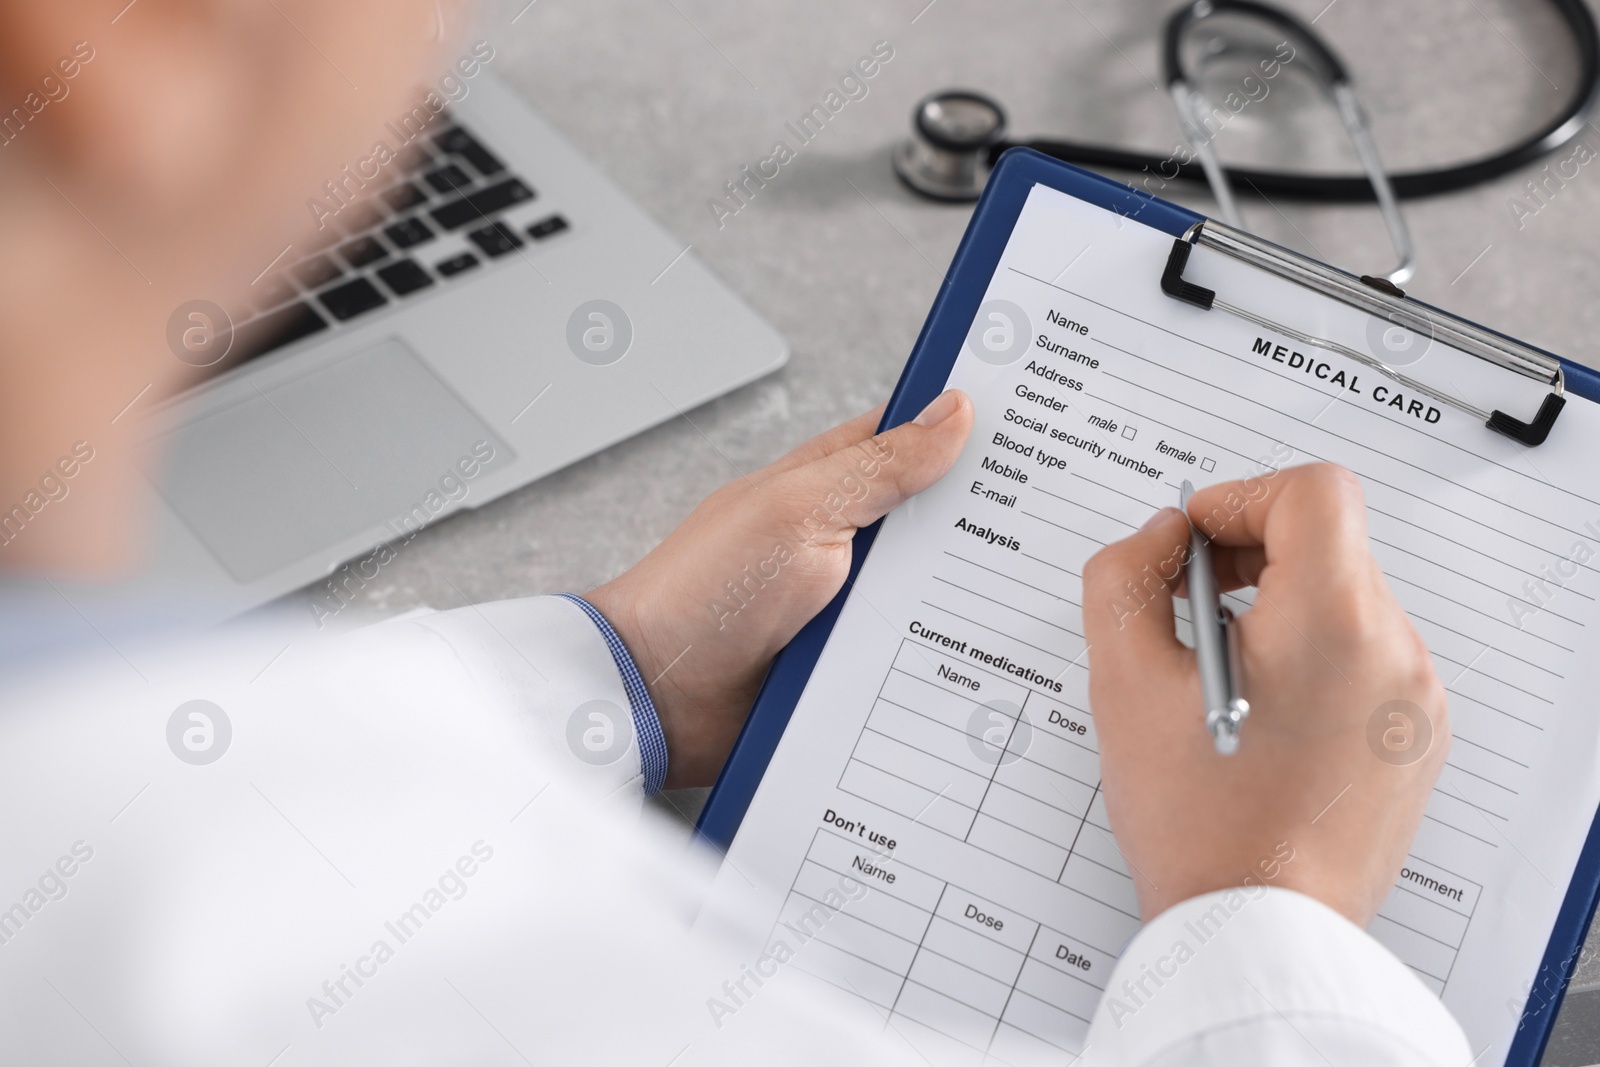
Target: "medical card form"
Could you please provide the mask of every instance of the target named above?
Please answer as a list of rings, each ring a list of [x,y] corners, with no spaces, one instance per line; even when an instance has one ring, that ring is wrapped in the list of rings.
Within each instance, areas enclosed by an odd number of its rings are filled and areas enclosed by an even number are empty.
[[[952,473],[885,520],[731,846],[719,883],[730,895],[755,895],[771,942],[784,940],[794,966],[860,998],[936,1064],[1040,1055],[1069,1062],[1103,993],[1140,1001],[1106,985],[1117,955],[1138,928],[1135,878],[1111,833],[1102,800],[1080,602],[1084,560],[1178,499],[1177,485],[1259,476],[1285,465],[1325,460],[1352,468],[1366,489],[1372,550],[1426,643],[1448,691],[1454,740],[1417,840],[1370,931],[1446,1001],[1487,1063],[1503,1060],[1600,798],[1600,658],[1593,653],[1600,614],[1600,494],[1586,465],[1600,453],[1600,409],[1573,404],[1546,445],[1529,450],[1341,355],[1311,348],[1234,316],[1203,312],[1165,296],[1155,282],[1173,238],[1046,186],[1032,187],[948,380],[976,402],[976,426]],[[1199,249],[1190,273],[1258,310],[1366,350],[1373,317]],[[1522,397],[1503,371],[1438,345],[1416,356],[1415,374],[1489,406],[1536,403],[1537,383]],[[1375,753],[1387,753],[1383,730],[1416,727],[1390,717],[1374,732]],[[1203,731],[1200,707],[1172,709]],[[1236,611],[1250,608],[1250,592],[1228,597]]]

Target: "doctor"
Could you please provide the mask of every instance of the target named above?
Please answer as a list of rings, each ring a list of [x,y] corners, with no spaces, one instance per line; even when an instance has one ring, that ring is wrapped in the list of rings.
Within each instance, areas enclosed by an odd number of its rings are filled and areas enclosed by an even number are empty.
[[[817,1005],[818,992],[787,974],[728,1023],[706,1021],[703,1002],[742,966],[729,943],[686,927],[694,865],[636,812],[645,792],[712,781],[772,657],[842,586],[853,532],[936,481],[957,458],[973,421],[970,401],[950,391],[911,422],[874,437],[878,412],[864,414],[714,493],[641,563],[584,596],[541,597],[410,616],[292,655],[268,626],[221,636],[85,627],[42,586],[19,578],[1,611],[7,684],[0,691],[0,1018],[10,1054],[22,1063],[921,1062],[904,1040]],[[1444,695],[1427,654],[1368,552],[1360,486],[1343,470],[1314,465],[1198,493],[1190,514],[1215,534],[1224,586],[1257,586],[1264,604],[1239,622],[1254,709],[1243,754],[1217,761],[1191,713],[1198,691],[1193,658],[1174,638],[1171,570],[1189,527],[1171,508],[1095,558],[1083,577],[1095,713],[1109,817],[1137,881],[1145,926],[1120,959],[1092,1025],[1085,1062],[1466,1065],[1472,1054],[1444,1006],[1363,930],[1393,883],[1449,744]],[[0,551],[9,575],[113,572],[136,553],[135,452],[116,409],[147,386],[159,395],[183,384],[161,341],[166,312],[218,277],[242,277],[304,208],[281,189],[305,189],[451,52],[428,32],[457,18],[435,2],[144,0],[118,10],[4,2],[0,11],[5,129],[0,174],[0,508],[66,483]],[[1372,709],[1395,699],[1415,704],[1434,726],[1430,751],[1406,767],[1377,759],[1364,738]],[[784,545],[795,558],[732,622],[709,611],[731,573]],[[622,756],[608,762],[571,738],[576,709],[615,709]],[[332,42],[360,93],[324,92],[330,76],[300,27]]]

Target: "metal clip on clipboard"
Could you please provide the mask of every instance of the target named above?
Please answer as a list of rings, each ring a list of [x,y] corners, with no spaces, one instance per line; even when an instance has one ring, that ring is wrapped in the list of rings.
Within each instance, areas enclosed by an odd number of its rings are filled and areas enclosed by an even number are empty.
[[[1468,414],[1492,429],[1530,447],[1544,443],[1565,404],[1564,374],[1559,360],[1456,317],[1411,301],[1390,280],[1365,276],[1358,278],[1209,218],[1195,225],[1175,241],[1161,279],[1163,293],[1205,310],[1219,309],[1307,344],[1346,356],[1409,389]],[[1488,411],[1408,376],[1374,356],[1329,339],[1316,337],[1217,299],[1216,292],[1183,279],[1191,251],[1196,245],[1211,249],[1514,372],[1552,386],[1532,420],[1525,422],[1501,410]]]

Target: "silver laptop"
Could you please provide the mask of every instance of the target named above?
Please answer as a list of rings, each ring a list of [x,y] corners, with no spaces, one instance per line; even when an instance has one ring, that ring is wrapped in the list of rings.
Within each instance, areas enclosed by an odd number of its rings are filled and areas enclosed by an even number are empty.
[[[241,611],[319,579],[381,544],[404,540],[458,509],[475,507],[775,369],[788,358],[784,340],[510,91],[485,74],[349,204],[323,197],[332,214],[320,240],[296,245],[251,285],[253,299],[216,325],[214,310],[179,309],[168,337],[182,346],[189,320],[198,325],[190,361],[212,364],[213,377],[159,411],[151,423],[157,535],[154,567],[119,593],[179,595],[219,617]]]

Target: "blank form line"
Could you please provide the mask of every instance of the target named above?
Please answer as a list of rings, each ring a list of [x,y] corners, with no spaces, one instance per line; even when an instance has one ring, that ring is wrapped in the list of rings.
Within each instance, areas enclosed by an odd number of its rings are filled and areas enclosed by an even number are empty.
[[[904,935],[875,923],[861,915],[835,909],[800,889],[796,888],[790,888],[790,895],[818,904],[822,904],[838,914],[842,914],[878,931],[911,945],[917,945],[918,942]],[[850,951],[841,946],[825,940],[824,942],[841,951]]]
[[[934,574],[932,579],[946,585],[1007,609],[1015,612],[1025,617],[1083,639],[1084,635],[1064,625],[1056,623],[1023,610],[1005,602],[980,593]]]
[[[1379,509],[1369,503],[1366,508],[1372,512],[1435,535],[1476,553],[1489,555],[1494,559],[1493,554],[1452,539],[1446,538],[1431,528]],[[1497,529],[1493,531],[1509,539],[1528,546],[1544,555],[1549,555],[1549,550],[1542,546],[1514,535],[1506,531]],[[1600,567],[1581,563],[1576,560],[1570,560],[1574,565],[1600,574]],[[1524,570],[1523,573],[1535,574],[1533,572]]]
[[[909,785],[929,794],[933,797],[918,815],[911,817],[914,822],[920,821],[921,814],[925,812],[940,800],[961,808],[975,816],[979,813],[973,805],[948,797],[947,792],[951,783],[947,783],[942,789],[936,792],[925,784],[869,762],[859,757],[852,757],[853,762],[869,768]],[[956,836],[931,824],[922,824],[949,836]],[[865,797],[875,803],[883,804],[883,801]],[[851,791],[841,785],[840,790],[847,792]]]
[[[1520,795],[1519,791],[1480,773],[1469,770],[1456,763],[1447,761],[1446,766],[1461,773],[1469,775],[1514,795]]]
[[[1428,593],[1457,606],[1476,613],[1497,623],[1501,623],[1537,639],[1547,642],[1571,654],[1574,650],[1524,628],[1516,627],[1497,616],[1471,605],[1444,595],[1434,588],[1422,585],[1402,576],[1385,572],[1385,577],[1392,581],[1398,581],[1421,591]],[[1582,627],[1584,624],[1568,617],[1559,615],[1546,609],[1541,609],[1541,614],[1548,614],[1563,621]]]
[[[1475,665],[1487,653],[1492,650],[1492,645],[1481,641],[1475,643],[1481,646],[1471,661],[1464,663],[1429,646],[1430,654],[1446,663],[1462,668],[1452,681],[1453,682],[1470,673],[1489,679],[1552,706],[1554,702],[1539,693],[1519,686],[1509,681],[1503,676],[1479,668]]]
[[[922,603],[931,608],[980,628],[1028,647],[1055,658],[1065,661],[1066,657],[1062,653],[1050,650],[1023,640],[1009,633],[923,599]],[[1017,684],[1026,684],[1019,679]]]
[[[1057,840],[1001,818],[988,809],[980,809],[977,814],[981,817],[986,818],[1040,841],[1054,848],[1067,852],[1067,848]],[[1115,873],[1131,882],[1132,876],[1126,872],[1116,871]],[[1081,824],[1086,820],[1081,816],[1070,816],[1070,813],[1063,813],[1069,815],[1072,820]],[[1080,853],[1069,853],[1068,859],[1074,858],[1089,859]],[[1020,795],[1034,799],[1026,793]],[[1105,867],[1104,863],[1097,866]],[[1012,792],[1019,792],[1013,788]],[[1010,788],[1004,786],[1001,788]],[[999,785],[1001,783],[993,783]]]
[[[1153,510],[1159,510],[1162,505],[1148,501],[1108,485],[1077,471],[1069,471],[1071,475],[1097,487],[1120,496]]]
[[[1416,928],[1384,915],[1380,912],[1373,917],[1383,919],[1388,922],[1450,949],[1459,951],[1460,945],[1450,943]],[[1445,980],[1435,975],[1429,975],[1441,981]]]
[[[1039,486],[1032,487],[1038,492],[1055,499],[1074,506],[1133,530],[1139,529],[1139,525],[1100,511],[1081,502],[1045,489]]]
[[[1562,651],[1571,653],[1573,650],[1527,630],[1516,626],[1509,622],[1484,612],[1478,611],[1466,605],[1459,605],[1481,615],[1500,626],[1507,628],[1518,634],[1543,641]],[[1406,608],[1407,613],[1415,620],[1421,620],[1470,640],[1478,644],[1488,643],[1482,638],[1450,627],[1412,608]],[[1498,649],[1504,654],[1511,655],[1503,649]],[[1440,597],[1448,601],[1449,598]],[[1512,655],[1512,658],[1521,659]]]
[[[1408,612],[1414,620],[1422,622],[1436,628],[1466,639],[1477,645],[1490,644],[1497,653],[1550,675],[1559,680],[1564,680],[1565,676],[1540,664],[1509,652],[1479,638],[1452,628],[1415,612]]]
[[[1418,611],[1407,608],[1407,613],[1415,620],[1419,620],[1471,641],[1476,645],[1493,644],[1493,642],[1467,632],[1452,627]],[[1506,621],[1488,615],[1491,621],[1507,628],[1520,635],[1531,637],[1537,636]],[[1496,649],[1509,657],[1542,669],[1548,670],[1535,662],[1512,654],[1502,649]],[[1569,652],[1573,651],[1555,644],[1556,648]],[[1554,674],[1554,670],[1548,672]]]
[[[1454,545],[1483,559],[1508,568],[1520,574],[1538,579],[1542,578],[1539,572],[1514,564],[1499,554],[1490,550],[1478,548],[1442,534],[1436,530],[1412,521],[1398,517],[1368,505],[1367,511],[1399,523]],[[1570,587],[1562,588],[1586,599],[1592,600],[1595,598]],[[1525,540],[1523,543],[1538,548]]]
[[[862,734],[872,733],[911,751],[945,764],[981,780],[983,775],[972,768],[955,762],[917,745],[871,726],[870,721],[862,727]],[[917,715],[955,733],[965,736],[962,732],[939,720],[885,698],[880,698],[881,702],[890,704],[910,714]],[[887,773],[893,773],[887,769],[858,754],[852,754],[851,759]],[[951,802],[969,808],[976,812],[978,809],[961,801],[950,798]]]
[[[1014,582],[1027,588],[1055,598],[1073,606],[1081,608],[1081,604],[1066,597],[1061,596],[1046,589],[1042,589],[1026,580],[986,566],[960,556],[945,549],[943,554],[958,561]]]
[[[1510,822],[1509,818],[1505,815],[1490,808],[1468,800],[1460,796],[1440,789],[1439,794],[1501,820],[1503,822]]]
[[[1499,848],[1497,843],[1473,833],[1428,813],[1424,813],[1424,818],[1487,845],[1492,848]]]
[[[1033,764],[1067,779],[1075,784],[1091,791],[1090,801],[1081,812],[1053,803],[1027,791],[1011,785],[996,778],[993,784],[1065,815],[1072,819],[1087,822],[1099,787],[1099,783],[1088,783],[1024,756],[1022,760]],[[1050,783],[1052,789],[1063,798],[1064,803],[1071,802],[1055,783]],[[1070,849],[1056,841],[1051,841],[1058,847]]]
[[[1071,1064],[1077,1064],[1081,1058],[1081,1054],[1075,1054],[1060,1044],[1058,1040],[1035,1032],[1026,1028],[1013,1019],[1002,1020],[1003,1024],[1011,1027],[1036,1039],[1067,1052],[1074,1056]],[[1072,1016],[1086,1023],[1092,1021],[1083,1018],[1075,1013],[1068,1011],[1052,1001],[1041,997],[1024,989],[1017,988],[1014,992],[1042,1005]],[[1062,970],[1048,964],[1044,964],[1054,970]],[[1002,1062],[995,1056],[995,1062]]]
[[[1531,769],[1529,764],[1520,761],[1498,750],[1474,741],[1462,735],[1454,733],[1452,735],[1453,740],[1462,742],[1506,760],[1524,769]]]
[[[1524,719],[1478,698],[1452,688],[1447,688],[1448,693],[1511,719],[1517,722],[1543,732],[1545,727],[1530,720]]]
[[[1445,662],[1463,668],[1454,681],[1466,674],[1471,673],[1487,679],[1553,707],[1555,702],[1540,694],[1512,683],[1499,675],[1490,673],[1475,666],[1476,661],[1464,664],[1433,649],[1429,649],[1431,655]],[[1479,653],[1479,659],[1490,647],[1486,645]]]
[[[1025,557],[1045,565],[1081,580],[1081,576],[1079,573],[1061,565],[1026,552],[1019,553]]]
[[[1405,554],[1417,560],[1453,574],[1458,577],[1489,590],[1499,596],[1516,596],[1515,592],[1508,590],[1439,562],[1431,557],[1378,537],[1369,532],[1368,539],[1371,543],[1383,546]]]
[[[1072,534],[1101,547],[1105,547],[1108,542],[1097,539],[1075,528],[1058,523],[1031,512],[1022,509],[1019,513],[1053,527]]]

